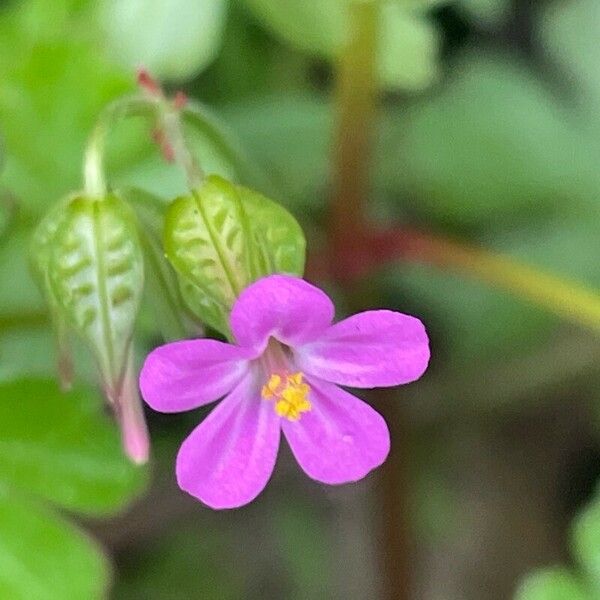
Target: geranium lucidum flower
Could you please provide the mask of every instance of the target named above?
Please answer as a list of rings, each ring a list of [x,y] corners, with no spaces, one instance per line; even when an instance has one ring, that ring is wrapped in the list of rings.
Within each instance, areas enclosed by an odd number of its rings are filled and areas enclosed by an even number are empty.
[[[234,508],[250,502],[263,490],[273,470],[282,431],[300,466],[312,479],[333,485],[359,480],[384,461],[389,451],[389,431],[383,418],[366,403],[337,386],[364,388],[394,386],[418,379],[426,368],[429,358],[428,340],[422,323],[414,317],[387,310],[364,311],[333,325],[334,307],[327,295],[301,278],[273,274],[254,283],[243,291],[231,311],[230,324],[236,345],[205,339],[174,342],[157,348],[147,357],[139,380],[146,403],[160,412],[180,412],[224,398],[183,443],[177,457],[176,471],[179,487],[213,508]]]

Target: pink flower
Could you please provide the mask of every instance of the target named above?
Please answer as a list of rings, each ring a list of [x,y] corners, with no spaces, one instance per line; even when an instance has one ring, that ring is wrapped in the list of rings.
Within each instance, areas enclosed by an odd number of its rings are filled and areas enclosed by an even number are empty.
[[[174,342],[157,348],[147,357],[139,380],[146,403],[160,412],[179,412],[202,406],[223,397],[222,401],[182,444],[177,458],[176,471],[179,487],[213,508],[235,508],[252,501],[266,485],[275,465],[281,430],[301,468],[314,480],[329,484],[340,484],[359,480],[385,461],[389,450],[389,431],[383,418],[368,405],[337,385],[364,388],[393,386],[414,381],[422,375],[429,361],[428,339],[422,323],[414,317],[383,309],[359,313],[333,325],[334,307],[327,294],[300,278],[273,274],[254,283],[244,290],[231,311],[230,324],[237,345],[206,339]]]

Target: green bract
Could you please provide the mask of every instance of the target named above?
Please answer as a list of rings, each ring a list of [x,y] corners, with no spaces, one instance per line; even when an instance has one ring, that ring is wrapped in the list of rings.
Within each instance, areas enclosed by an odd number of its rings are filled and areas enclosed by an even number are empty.
[[[164,243],[167,256],[182,278],[182,293],[190,307],[204,322],[226,334],[229,311],[238,294],[251,282],[267,274],[278,272],[301,275],[304,269],[305,241],[301,228],[292,216],[282,207],[257,193],[213,175],[207,178],[204,184],[189,195],[178,198],[170,207],[166,217]]]

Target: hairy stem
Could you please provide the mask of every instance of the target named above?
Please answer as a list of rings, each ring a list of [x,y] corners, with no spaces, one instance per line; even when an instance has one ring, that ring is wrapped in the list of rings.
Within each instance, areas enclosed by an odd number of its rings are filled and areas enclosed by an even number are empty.
[[[189,186],[192,190],[200,186],[204,178],[204,174],[196,158],[190,149],[183,130],[181,116],[181,112],[173,107],[166,105],[163,110],[160,121],[164,139],[172,151],[172,159],[184,172]]]

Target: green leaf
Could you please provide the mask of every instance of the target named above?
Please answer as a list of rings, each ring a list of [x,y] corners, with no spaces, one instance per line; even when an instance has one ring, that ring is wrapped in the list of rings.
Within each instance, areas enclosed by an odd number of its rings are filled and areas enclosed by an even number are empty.
[[[391,130],[381,132],[389,140],[380,157],[382,170],[395,190],[403,188],[407,197],[418,198],[431,217],[460,226],[505,224],[507,219],[529,221],[533,215],[550,216],[560,210],[566,212],[589,206],[596,197],[599,183],[596,159],[555,98],[523,67],[505,57],[492,55],[484,56],[466,55],[456,68],[457,75],[434,99],[412,106],[406,118],[399,114]]]
[[[86,138],[101,108],[110,100],[129,89],[128,80],[113,67],[109,67],[98,50],[85,40],[68,38],[63,31],[61,38],[27,43],[19,36],[26,37],[25,31],[15,30],[8,48],[0,63],[0,78],[2,82],[0,93],[0,128],[5,136],[6,148],[6,164],[2,180],[22,201],[25,207],[38,214],[45,212],[51,203],[81,184],[81,164]],[[121,167],[127,167],[127,154],[121,144]],[[0,42],[5,40],[4,31],[0,30]]]
[[[577,2],[560,2],[548,4],[541,20],[540,33],[549,53],[571,75],[577,79],[576,91],[580,91],[585,105],[594,121],[597,134],[600,123],[597,117],[600,104],[600,49],[598,43],[600,32],[600,4],[594,0],[577,0]]]
[[[335,55],[343,41],[346,6],[336,0],[245,0],[246,4],[265,26],[289,43],[300,49],[310,53],[329,58]]]
[[[26,249],[31,238],[32,229],[17,224],[11,231],[0,247],[0,315],[10,314],[15,315],[25,313],[41,313],[45,307],[43,298],[30,271]]]
[[[587,507],[574,521],[572,533],[572,543],[574,555],[582,566],[597,592],[600,593],[600,501],[596,501]]]
[[[592,600],[592,596],[588,594],[584,586],[578,578],[570,572],[562,568],[556,568],[540,571],[528,576],[520,586],[515,596],[515,600]]]
[[[96,543],[76,527],[60,518],[50,510],[7,492],[6,488],[0,487],[0,597],[13,600],[51,600],[80,599],[99,600],[105,597],[109,581],[109,566],[107,560]]]
[[[212,175],[193,194],[176,199],[168,210],[165,231],[165,248],[167,256],[180,275],[194,285],[199,293],[184,287],[184,295],[190,307],[196,310],[199,317],[224,333],[223,324],[227,322],[229,311],[239,293],[251,282],[269,273],[282,272],[302,275],[304,264],[305,243],[301,228],[293,218],[280,206],[257,193]],[[207,309],[203,315],[203,305]]]
[[[247,596],[244,573],[239,569],[231,567],[231,549],[235,543],[228,531],[207,519],[192,519],[174,524],[161,536],[155,536],[136,552],[135,559],[122,563],[113,593],[114,600],[188,600],[192,599],[213,600],[238,600]]]
[[[508,0],[460,0],[460,6],[471,16],[489,26],[496,26],[504,20],[508,18],[512,9],[512,3]]]
[[[77,197],[65,208],[66,218],[54,237],[48,264],[48,276],[53,299],[74,329],[91,347],[98,361],[105,383],[117,386],[123,375],[143,288],[143,257],[135,223],[135,218],[121,200],[113,195],[99,200]]]
[[[413,90],[421,89],[431,84],[437,75],[438,34],[431,23],[421,15],[409,10],[412,6],[386,2],[380,7],[379,63],[378,67],[382,85]],[[245,0],[248,6],[264,25],[286,41],[299,49],[324,58],[335,59],[339,56],[347,35],[347,3],[338,0]]]
[[[105,4],[102,19],[109,49],[114,59],[129,70],[143,65],[159,78],[169,80],[183,80],[194,76],[213,61],[219,49],[226,16],[227,0],[204,0],[200,1],[178,0],[130,0],[125,3],[119,0],[108,0]]]
[[[380,43],[378,56],[379,60],[379,73],[383,85],[389,88],[418,91],[427,87],[434,83],[438,77],[438,59],[440,48],[439,34],[433,23],[420,15],[409,12],[402,7],[401,3],[386,3],[381,7]]]
[[[0,381],[13,380],[22,377],[45,377],[50,378],[55,375],[56,365],[54,354],[55,343],[51,332],[47,326],[23,326],[13,327],[0,327]]]
[[[46,380],[19,380],[0,385],[0,482],[46,499],[63,507],[89,514],[107,514],[120,509],[138,494],[145,479],[143,470],[133,467],[122,455],[117,431],[104,413],[101,400],[89,391],[80,390],[66,394],[61,393],[54,382]]]
[[[333,111],[331,105],[322,99],[306,95],[279,94],[226,107],[223,114],[227,121],[234,128],[253,157],[270,175],[277,190],[281,190],[282,198],[303,210],[317,211],[328,186],[330,171],[328,164],[333,123]],[[282,153],[281,148],[287,149]]]

